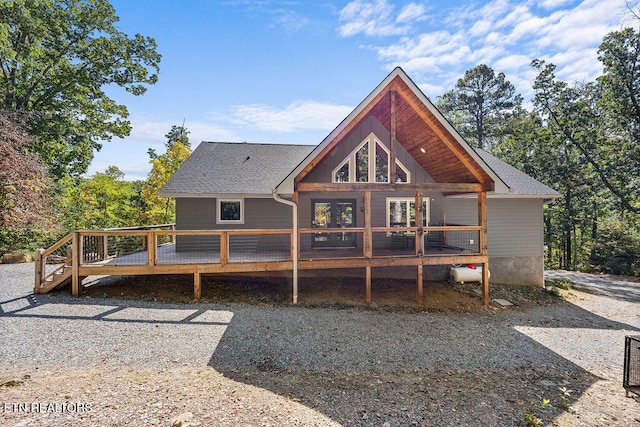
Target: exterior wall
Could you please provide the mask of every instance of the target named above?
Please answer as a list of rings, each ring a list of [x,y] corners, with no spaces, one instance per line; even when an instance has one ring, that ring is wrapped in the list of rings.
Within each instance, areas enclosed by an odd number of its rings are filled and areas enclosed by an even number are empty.
[[[292,215],[291,208],[270,198],[244,198],[244,224],[217,224],[217,198],[176,198],[176,230],[214,230],[237,229],[290,229],[292,225]]]
[[[305,178],[304,182],[328,183],[332,182],[332,173],[369,134],[373,132],[380,141],[388,148],[390,144],[390,134],[378,120],[373,117],[368,117],[338,146],[318,165]],[[363,209],[364,199],[363,193],[332,192],[334,193],[303,193],[299,195],[299,223],[302,228],[311,227],[312,222],[311,203],[312,199],[356,199],[356,227],[364,227],[364,213]],[[413,199],[416,195],[412,192],[373,192],[371,202],[372,211],[371,216],[373,227],[386,227],[386,197],[403,197]],[[397,144],[397,159],[407,168],[410,173],[412,183],[430,183],[435,182],[402,146]],[[441,193],[423,195],[424,199],[429,198],[429,225],[438,225],[444,222],[443,211],[444,199]],[[373,245],[377,248],[391,247],[391,238],[378,232],[373,237]],[[311,238],[302,237],[302,250],[309,249],[311,245]],[[357,247],[361,247],[362,238],[357,241]]]
[[[487,223],[489,265],[492,282],[499,283],[518,284],[540,286],[544,286],[543,225],[543,203],[541,199],[516,198],[488,198],[487,205],[488,225]],[[454,224],[477,225],[477,198],[447,198],[446,203],[447,223]]]
[[[292,208],[269,198],[244,198],[244,224],[217,224],[217,198],[176,198],[176,230],[213,230],[246,229],[279,229],[290,230],[292,226]],[[229,244],[230,250],[247,251],[289,251],[290,243],[288,236],[279,235],[245,236],[232,236]],[[219,251],[220,244],[218,236],[176,236],[176,251]]]

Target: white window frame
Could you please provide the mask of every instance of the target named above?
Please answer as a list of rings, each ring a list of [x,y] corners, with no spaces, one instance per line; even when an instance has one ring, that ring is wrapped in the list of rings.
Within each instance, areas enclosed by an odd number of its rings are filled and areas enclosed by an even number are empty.
[[[333,183],[343,183],[346,181],[336,181],[336,173],[346,164],[348,164],[348,183],[356,183],[356,155],[363,146],[367,145],[368,153],[368,170],[367,183],[380,183],[378,184],[390,183],[391,161],[391,157],[389,149],[378,139],[376,135],[372,132],[333,170],[331,179]],[[376,148],[378,144],[387,154],[387,182],[380,182],[376,181]],[[411,175],[408,169],[396,158],[396,165],[403,170],[407,177],[407,183],[411,183]]]
[[[410,227],[410,203],[415,203],[415,198],[409,197],[387,197],[385,202],[386,220],[386,227],[391,228],[391,224],[390,217],[391,216],[390,205],[391,202],[407,202],[407,214],[406,223],[405,227]],[[425,211],[423,217],[423,227],[427,227],[429,223],[430,211],[430,205],[428,197],[423,197],[423,205],[425,205]],[[389,236],[392,234],[388,231],[387,236]]]
[[[217,211],[216,216],[217,216],[216,220],[217,224],[244,224],[244,198],[217,198]],[[233,203],[238,202],[240,207],[240,220],[225,220],[221,218],[222,209],[221,208],[221,204],[226,202],[227,203],[231,202]]]

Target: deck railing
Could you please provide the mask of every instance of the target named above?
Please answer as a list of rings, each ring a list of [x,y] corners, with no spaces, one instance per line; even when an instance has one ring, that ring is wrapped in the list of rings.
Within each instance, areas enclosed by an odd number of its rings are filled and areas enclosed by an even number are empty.
[[[376,267],[398,265],[449,264],[482,261],[483,235],[479,226],[396,227],[344,228],[321,229],[317,228],[302,228],[296,237],[291,229],[205,230],[175,230],[173,223],[154,226],[79,231],[70,234],[48,249],[38,251],[36,262],[35,293],[44,293],[73,279],[73,293],[78,294],[83,276],[98,274],[165,274],[275,271],[295,269],[293,261],[298,260],[298,269],[359,267]],[[50,265],[55,260],[58,266]]]

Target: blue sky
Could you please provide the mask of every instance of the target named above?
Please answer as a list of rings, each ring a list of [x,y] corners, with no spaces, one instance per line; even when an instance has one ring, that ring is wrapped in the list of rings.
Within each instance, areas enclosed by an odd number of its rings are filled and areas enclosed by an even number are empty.
[[[638,9],[639,0],[530,0],[446,1],[357,0],[353,1],[306,0],[111,0],[119,19],[118,28],[130,35],[138,33],[155,38],[162,56],[160,80],[141,97],[131,96],[119,88],[109,88],[106,93],[128,107],[133,128],[130,137],[105,142],[101,151],[96,154],[88,174],[101,172],[111,165],[119,167],[129,179],[144,179],[150,170],[147,149],[153,148],[160,153],[164,150],[165,135],[174,124],[186,124],[193,148],[202,140],[278,143],[317,144],[397,66],[401,66],[431,100],[451,89],[466,70],[483,63],[506,75],[527,100],[532,94],[531,84],[535,75],[529,65],[532,59],[539,58],[557,65],[557,74],[567,81],[594,80],[602,71],[596,53],[604,35],[627,26],[640,26],[629,13],[626,4]]]

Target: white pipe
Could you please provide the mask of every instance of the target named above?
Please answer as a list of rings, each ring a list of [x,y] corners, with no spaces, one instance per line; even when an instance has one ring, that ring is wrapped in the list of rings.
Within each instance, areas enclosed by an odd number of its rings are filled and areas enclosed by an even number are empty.
[[[292,258],[293,266],[293,304],[297,304],[298,296],[298,208],[297,203],[281,198],[273,188],[272,192],[274,200],[292,207],[292,211],[293,231],[292,236],[293,260]]]

